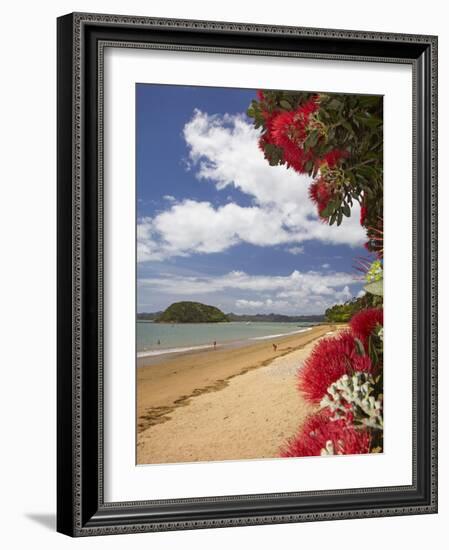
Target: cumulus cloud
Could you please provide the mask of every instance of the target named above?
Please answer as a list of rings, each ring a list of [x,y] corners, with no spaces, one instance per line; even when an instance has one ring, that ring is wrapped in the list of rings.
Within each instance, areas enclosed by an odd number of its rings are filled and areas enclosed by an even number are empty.
[[[206,253],[221,252],[241,242],[261,246],[291,244],[290,253],[300,253],[298,244],[314,239],[327,243],[359,245],[364,241],[364,233],[358,222],[358,213],[356,207],[352,216],[339,227],[323,224],[317,217],[315,208],[308,197],[309,176],[296,174],[284,166],[269,166],[257,146],[259,132],[241,115],[212,115],[196,110],[191,120],[185,125],[183,133],[189,152],[189,166],[196,171],[196,178],[212,183],[218,191],[233,187],[251,198],[252,205],[243,207],[231,201],[217,207],[206,201],[186,200],[176,203],[165,197],[172,204],[168,209],[150,218],[142,218],[138,223],[138,261],[161,260],[174,256],[184,256],[196,253]]]
[[[171,274],[155,277],[139,279],[139,294],[143,295],[147,292],[161,296],[169,296],[171,301],[180,298],[202,299],[209,302],[220,299],[230,311],[234,305],[240,310],[251,311],[269,311],[293,313],[301,313],[320,312],[337,302],[344,302],[352,297],[351,286],[360,284],[359,280],[351,273],[337,272],[323,272],[312,271],[302,272],[295,270],[290,275],[284,276],[251,275],[241,271],[234,271],[218,276],[180,276]]]

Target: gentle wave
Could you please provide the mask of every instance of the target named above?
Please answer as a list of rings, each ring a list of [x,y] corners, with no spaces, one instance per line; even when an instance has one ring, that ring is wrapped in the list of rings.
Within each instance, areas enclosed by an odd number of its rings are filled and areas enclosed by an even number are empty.
[[[287,336],[312,330],[312,327],[308,327],[299,330],[286,333],[275,334],[263,336],[255,337],[250,338],[250,340],[262,340],[271,339],[273,338]]]
[[[208,345],[203,345],[187,347],[173,348],[143,351],[138,352],[137,355],[138,358],[145,357],[155,356],[174,353],[179,353],[189,351],[204,349],[209,349],[215,347],[209,343]]]

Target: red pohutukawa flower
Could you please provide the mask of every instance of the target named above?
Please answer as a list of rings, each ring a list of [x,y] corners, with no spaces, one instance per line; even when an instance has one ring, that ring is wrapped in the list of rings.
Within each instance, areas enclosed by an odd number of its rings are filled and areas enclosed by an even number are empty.
[[[311,114],[319,108],[316,97],[313,97],[294,110],[277,112],[268,122],[266,117],[265,119],[268,136],[268,141],[283,149],[285,162],[299,172],[304,173],[306,163],[314,158],[314,154],[311,150],[304,152],[303,143],[306,138]]]
[[[320,216],[323,211],[327,206],[332,196],[328,186],[326,182],[323,178],[318,178],[310,185],[309,190],[309,197],[316,205]]]
[[[306,165],[312,161],[316,169],[325,164],[331,169],[335,167],[340,159],[348,156],[348,152],[335,149],[325,154],[323,158],[318,158],[313,148],[304,151],[304,142],[312,128],[311,115],[319,109],[319,96],[315,95],[293,110],[287,111],[277,109],[273,110],[267,108],[266,98],[263,91],[259,90],[256,95],[263,105],[262,115],[264,119],[265,133],[259,138],[259,147],[265,154],[267,159],[266,146],[270,144],[282,149],[284,162],[298,172],[306,173]]]
[[[308,417],[298,434],[292,439],[281,449],[280,454],[283,457],[292,457],[319,456],[330,440],[332,446],[333,454],[369,454],[371,438],[368,429],[356,429],[353,424],[343,419],[339,420],[330,420],[328,412],[322,411]]]
[[[324,338],[317,343],[309,356],[305,361],[303,366],[298,375],[298,388],[308,400],[314,403],[319,403],[326,393],[329,386],[340,378],[345,374],[350,374],[354,371],[370,372],[372,369],[371,359],[366,355],[360,355],[355,343],[354,336],[348,331],[344,331],[339,336],[332,338]]]
[[[303,117],[300,117],[296,111],[281,111],[273,118],[271,133],[273,142],[280,147],[287,146],[292,143],[297,144],[298,140],[304,138],[305,134],[305,121]]]
[[[383,308],[368,308],[359,312],[352,317],[350,321],[350,326],[355,336],[361,340],[366,348],[368,345],[368,339],[378,324],[383,326]]]
[[[292,167],[296,172],[301,173],[306,173],[306,164],[310,161],[314,161],[314,153],[312,150],[306,151],[292,142],[286,144],[282,147],[283,153],[283,157],[288,167]]]
[[[269,142],[274,144],[274,140],[272,134],[273,127],[273,123],[274,119],[278,116],[279,112],[280,111],[275,111],[271,112],[265,109],[262,113],[265,122],[266,132],[264,136],[268,143]]]
[[[323,159],[321,164],[327,164],[330,169],[335,168],[335,167],[342,158],[347,158],[348,156],[348,152],[337,149],[334,149],[324,155]]]

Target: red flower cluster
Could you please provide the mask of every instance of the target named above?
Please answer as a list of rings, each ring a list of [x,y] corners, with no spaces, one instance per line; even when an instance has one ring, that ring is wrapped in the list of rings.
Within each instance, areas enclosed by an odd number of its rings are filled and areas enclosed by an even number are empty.
[[[323,178],[320,177],[311,184],[309,188],[309,198],[316,204],[320,217],[324,210],[327,206],[329,202],[332,197],[332,195],[326,182]],[[323,221],[327,218],[322,217]]]
[[[259,148],[263,151],[266,158],[270,161],[270,153],[267,146],[273,145],[282,150],[283,161],[299,173],[305,173],[307,164],[312,162],[315,169],[325,166],[331,169],[335,168],[340,160],[348,156],[348,152],[337,149],[327,152],[323,157],[319,157],[313,147],[304,150],[304,143],[314,125],[310,118],[319,108],[319,96],[315,95],[300,105],[295,110],[287,111],[273,109],[273,105],[268,103],[263,91],[258,89],[257,96],[262,105],[265,131],[259,139]],[[317,204],[319,215],[324,210],[332,196],[332,191],[326,183],[323,178],[319,178],[310,188],[309,192],[312,199]],[[319,136],[318,143],[323,138]],[[323,222],[327,219],[322,216]]]
[[[322,164],[327,164],[330,169],[335,168],[335,167],[342,158],[347,158],[349,155],[347,151],[343,151],[336,149],[334,149],[324,155],[323,159],[321,163]]]
[[[300,147],[307,136],[307,128],[312,114],[318,110],[317,98],[313,97],[308,101],[301,105],[295,111],[283,111],[276,115],[273,121],[271,133],[274,143],[280,147],[289,146],[292,142]]]
[[[334,454],[364,454],[369,453],[371,437],[369,431],[365,429],[356,429],[353,424],[349,423],[344,420],[330,420],[328,412],[322,411],[312,415],[307,419],[299,433],[282,448],[280,453],[282,457],[292,457],[319,456],[329,440],[332,442]]]
[[[360,339],[367,349],[369,338],[377,325],[383,325],[383,308],[369,308],[361,311],[354,315],[350,321],[350,327],[355,336]]]
[[[262,90],[257,90],[257,97],[263,105],[263,114],[266,132],[259,139],[259,147],[263,152],[268,144],[274,145],[282,149],[284,161],[297,172],[304,173],[306,164],[311,160],[317,169],[324,164],[333,169],[341,159],[348,156],[348,152],[335,149],[325,154],[323,158],[318,158],[312,147],[306,152],[303,146],[310,130],[311,115],[319,110],[319,96],[315,95],[291,111],[272,110],[272,106],[267,105],[265,96]]]
[[[336,337],[323,339],[318,342],[305,362],[303,368],[299,371],[298,378],[298,388],[305,396],[309,400],[315,403],[319,403],[326,393],[329,386],[340,378],[345,374],[350,374],[354,371],[370,372],[372,368],[371,359],[366,355],[360,355],[356,347],[354,336],[348,330]]]
[[[272,112],[265,110],[263,114],[265,121],[266,132],[260,139],[259,145],[261,149],[265,149],[266,144],[272,144],[282,148],[285,162],[297,171],[301,173],[305,172],[305,166],[308,161],[314,159],[314,154],[311,150],[306,153],[303,148],[303,143],[306,137],[311,114],[318,109],[317,97],[314,96],[309,100],[301,105],[296,110],[288,111],[276,111]],[[263,91],[258,94],[259,99],[263,98]]]

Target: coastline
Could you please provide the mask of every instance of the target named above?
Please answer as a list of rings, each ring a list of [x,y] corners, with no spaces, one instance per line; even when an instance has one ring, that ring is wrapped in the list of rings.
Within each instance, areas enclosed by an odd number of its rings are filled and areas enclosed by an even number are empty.
[[[277,456],[280,444],[295,433],[299,425],[312,410],[296,390],[296,371],[311,351],[316,340],[342,328],[336,325],[322,324],[313,327],[308,331],[266,340],[252,341],[245,346],[234,348],[209,349],[167,356],[162,361],[145,365],[143,359],[137,371],[137,464],[166,463],[252,458],[268,458]],[[273,350],[273,343],[277,344],[277,350]]]
[[[307,326],[296,326],[282,327],[286,332],[258,335],[257,331],[251,336],[241,334],[240,337],[236,335],[232,338],[227,335],[211,335],[207,342],[204,341],[196,343],[174,343],[171,347],[154,346],[150,348],[145,348],[137,351],[137,367],[153,364],[162,360],[166,360],[169,355],[175,355],[179,357],[182,354],[199,352],[205,350],[238,348],[245,347],[262,340],[274,340],[283,337],[310,331],[313,327],[318,325]],[[188,327],[192,324],[186,323],[174,326]],[[213,323],[214,327],[223,323]],[[212,343],[218,339],[216,346]],[[206,324],[207,328],[212,325]],[[237,323],[227,323],[230,325]]]

